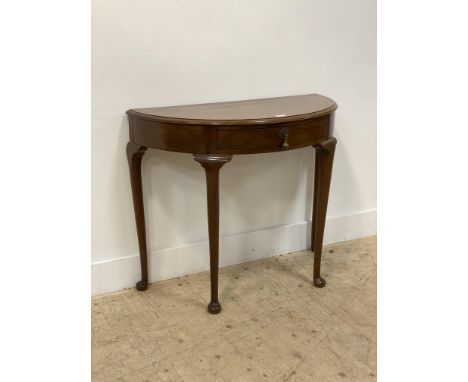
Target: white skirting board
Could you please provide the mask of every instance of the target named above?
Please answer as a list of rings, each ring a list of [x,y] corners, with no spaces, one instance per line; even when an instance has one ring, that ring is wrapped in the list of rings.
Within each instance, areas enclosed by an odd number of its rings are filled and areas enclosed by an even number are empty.
[[[310,247],[310,238],[311,222],[304,221],[293,224],[281,226],[235,235],[220,238],[220,266],[227,266],[306,249]],[[208,241],[203,241],[176,247],[153,251],[149,252],[149,278],[151,283],[209,270],[209,252]],[[139,254],[134,255],[98,262],[92,263],[92,294],[97,295],[133,287],[140,278]],[[327,218],[325,231],[324,244],[329,244],[375,235],[377,218],[376,209],[343,216]]]

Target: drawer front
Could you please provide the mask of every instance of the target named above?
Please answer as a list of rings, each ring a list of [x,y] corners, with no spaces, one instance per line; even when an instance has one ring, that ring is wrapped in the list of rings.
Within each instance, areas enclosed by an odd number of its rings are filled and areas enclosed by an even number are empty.
[[[297,122],[293,124],[270,125],[272,127],[255,128],[223,129],[217,130],[216,145],[217,151],[231,153],[253,153],[281,151],[314,145],[328,137],[329,116],[323,118],[306,121]]]

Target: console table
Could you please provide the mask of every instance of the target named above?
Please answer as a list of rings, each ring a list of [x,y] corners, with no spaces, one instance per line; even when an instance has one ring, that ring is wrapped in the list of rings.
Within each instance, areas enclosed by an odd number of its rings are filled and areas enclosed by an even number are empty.
[[[316,94],[218,103],[137,109],[128,110],[130,138],[126,150],[129,167],[139,247],[142,279],[136,283],[136,290],[145,291],[148,286],[148,264],[141,171],[141,160],[147,148],[193,154],[193,159],[200,163],[206,174],[211,288],[211,299],[207,310],[214,315],[222,310],[218,298],[219,230],[219,172],[222,166],[231,160],[234,154],[251,154],[284,151],[310,146],[315,148],[315,170],[311,242],[314,253],[313,282],[316,287],[325,287],[325,281],[320,275],[322,245],[329,191],[336,140],[333,136],[333,118],[337,105],[332,99]]]

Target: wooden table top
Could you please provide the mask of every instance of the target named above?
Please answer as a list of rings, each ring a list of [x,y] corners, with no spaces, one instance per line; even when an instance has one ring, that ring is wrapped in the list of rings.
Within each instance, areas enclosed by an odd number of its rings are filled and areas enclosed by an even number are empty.
[[[328,114],[337,108],[336,103],[330,98],[317,94],[302,95],[226,102],[188,105],[134,109],[128,110],[128,114],[147,119],[164,122],[171,122],[187,124],[214,125],[227,125],[258,124],[275,123],[295,121],[317,117]]]

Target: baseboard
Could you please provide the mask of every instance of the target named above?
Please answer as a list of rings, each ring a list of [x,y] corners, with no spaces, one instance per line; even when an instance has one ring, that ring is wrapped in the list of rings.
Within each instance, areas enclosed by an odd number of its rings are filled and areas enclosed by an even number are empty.
[[[311,222],[304,221],[297,223],[229,236],[220,238],[220,266],[227,266],[306,249],[310,247],[310,236]],[[209,270],[208,241],[204,241],[166,249],[151,251],[149,255],[149,271],[150,283],[204,271]],[[133,287],[136,281],[140,280],[140,270],[138,253],[131,256],[92,263],[92,294],[97,295]],[[329,244],[369,236],[376,234],[376,209],[343,216],[327,218],[324,240],[325,244]]]

